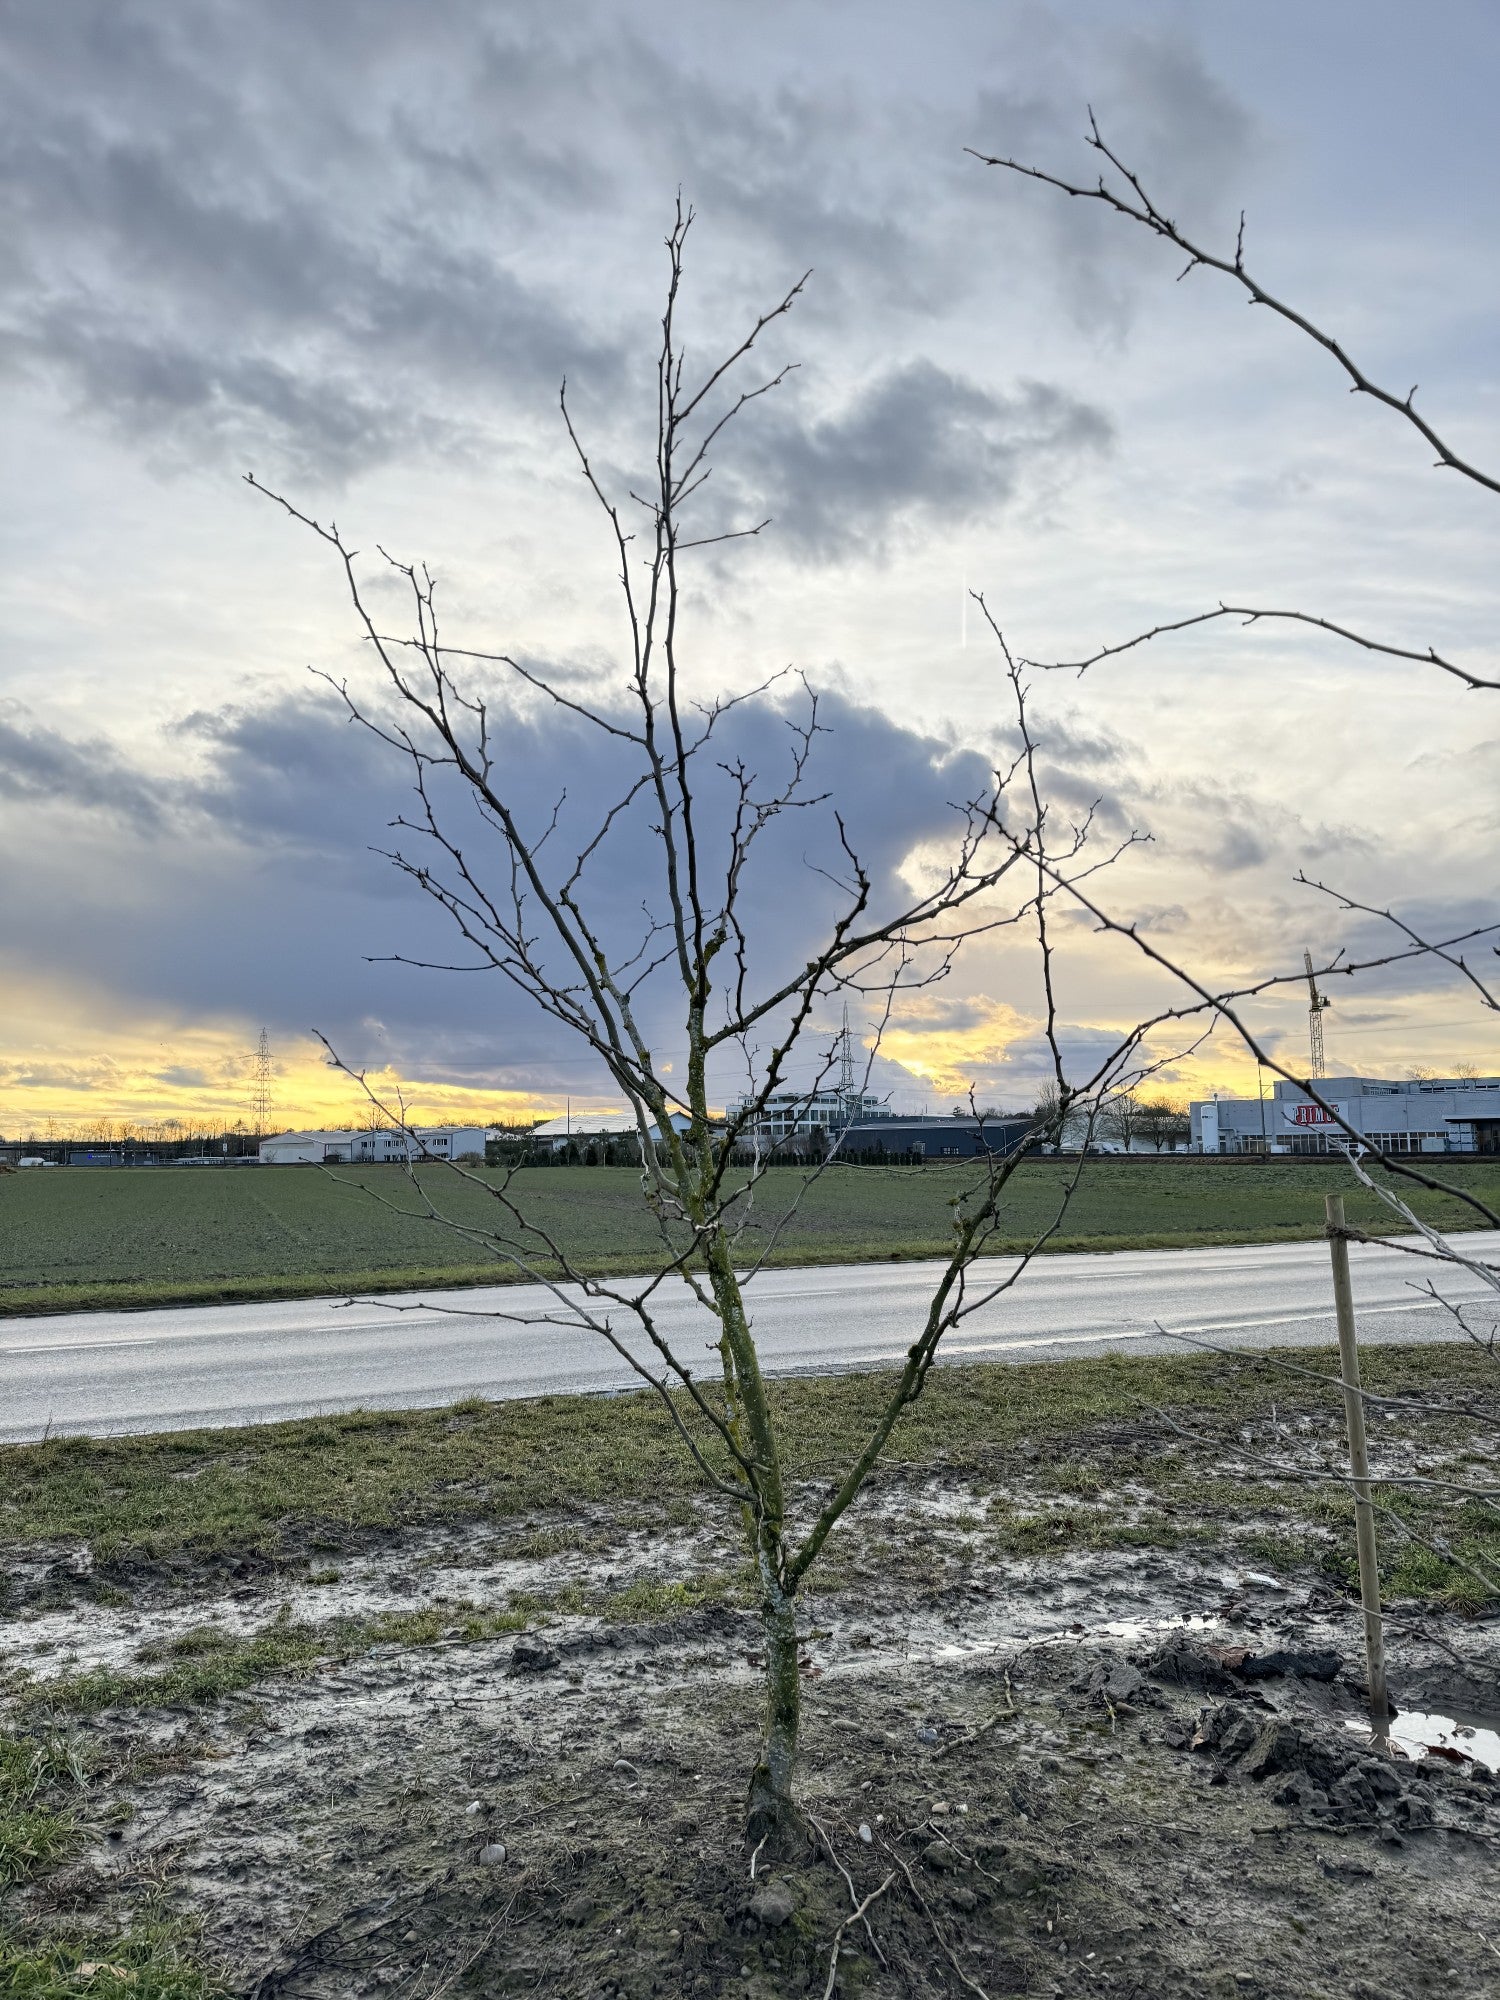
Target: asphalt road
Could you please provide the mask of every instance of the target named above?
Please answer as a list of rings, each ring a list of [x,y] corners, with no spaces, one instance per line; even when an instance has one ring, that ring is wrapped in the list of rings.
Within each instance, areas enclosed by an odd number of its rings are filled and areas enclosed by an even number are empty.
[[[1,1438],[26,1441],[50,1433],[105,1434],[253,1423],[357,1407],[431,1407],[477,1393],[495,1399],[619,1390],[637,1379],[599,1335],[541,1319],[560,1310],[543,1287],[509,1287],[392,1296],[383,1304],[324,1300],[0,1319]],[[1308,1244],[1044,1256],[1015,1285],[971,1315],[943,1341],[944,1360],[1053,1360],[1108,1351],[1191,1351],[1156,1331],[1156,1323],[1228,1346],[1315,1344],[1335,1339],[1326,1245]],[[937,1264],[830,1266],[769,1271],[751,1289],[755,1329],[765,1369],[774,1373],[829,1373],[896,1362],[922,1323]],[[1433,1268],[1391,1249],[1355,1245],[1352,1260],[1361,1338],[1369,1342],[1453,1338],[1452,1318],[1413,1290]],[[708,1318],[680,1288],[660,1303],[660,1326],[692,1367],[712,1370]],[[1464,1249],[1489,1262],[1500,1260],[1500,1232],[1465,1233]],[[1443,1287],[1456,1300],[1484,1294],[1480,1281],[1455,1277]],[[991,1280],[1005,1274],[1007,1259],[978,1267]]]

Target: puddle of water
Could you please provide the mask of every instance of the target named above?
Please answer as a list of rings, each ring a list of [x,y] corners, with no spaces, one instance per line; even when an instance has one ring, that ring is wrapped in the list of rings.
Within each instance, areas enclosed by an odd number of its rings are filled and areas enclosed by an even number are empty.
[[[1411,1711],[1398,1714],[1388,1725],[1387,1739],[1394,1752],[1414,1762],[1430,1755],[1449,1762],[1471,1762],[1500,1773],[1500,1731],[1477,1723],[1466,1723],[1449,1716]],[[1346,1729],[1374,1741],[1370,1724],[1354,1718],[1346,1722]]]
[[[1032,1638],[1030,1644],[1062,1644],[1106,1637],[1131,1642],[1138,1642],[1154,1635],[1176,1632],[1206,1632],[1220,1629],[1224,1621],[1216,1615],[1181,1614],[1158,1619],[1118,1620],[1088,1624],[1077,1624]],[[950,1642],[934,1647],[931,1657],[935,1661],[955,1661],[991,1653],[1015,1642],[1017,1634],[1011,1633],[1002,1639],[965,1644]]]
[[[1135,1621],[1127,1620],[1112,1621],[1087,1628],[1085,1636],[1106,1635],[1135,1643],[1155,1634],[1177,1631],[1188,1632],[1203,1632],[1221,1629],[1224,1620],[1215,1615],[1182,1614],[1159,1619]]]

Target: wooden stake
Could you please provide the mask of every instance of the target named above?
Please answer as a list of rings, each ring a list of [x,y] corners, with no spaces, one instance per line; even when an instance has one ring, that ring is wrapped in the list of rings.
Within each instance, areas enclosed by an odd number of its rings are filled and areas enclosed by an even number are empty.
[[[1354,1489],[1357,1550],[1364,1620],[1370,1712],[1376,1735],[1385,1735],[1390,1712],[1386,1684],[1376,1531],[1370,1484],[1366,1433],[1343,1197],[1332,1193],[1325,1198],[1352,1480]]]

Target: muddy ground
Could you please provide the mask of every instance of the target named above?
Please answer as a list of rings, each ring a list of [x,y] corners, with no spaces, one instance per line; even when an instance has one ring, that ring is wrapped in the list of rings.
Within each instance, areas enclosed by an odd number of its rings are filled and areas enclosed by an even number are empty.
[[[530,1995],[861,1995],[1327,1996],[1343,2000],[1500,1992],[1500,1787],[1461,1736],[1448,1755],[1375,1756],[1360,1726],[1363,1664],[1355,1606],[1295,1559],[1272,1571],[1246,1527],[1211,1546],[998,1556],[984,1538],[987,1496],[937,1477],[885,1478],[820,1594],[806,1600],[804,1799],[813,1821],[807,1853],[752,1868],[739,1828],[757,1710],[757,1627],[733,1596],[679,1614],[636,1619],[553,1604],[656,1602],[738,1562],[732,1537],[709,1508],[589,1510],[535,1520],[319,1535],[277,1559],[98,1566],[77,1545],[10,1552],[3,1726],[66,1733],[86,1774],[76,1851],[10,1894],[9,1922],[34,1937],[89,1939],[90,1964],[112,1964],[107,1938],[149,1909],[187,1921],[196,1958],[238,1995]],[[427,1608],[438,1616],[428,1643],[381,1643],[178,1707],[142,1706],[140,1674],[260,1631]],[[1391,1642],[1400,1707],[1494,1724],[1500,1625],[1408,1608]],[[62,1714],[79,1676],[99,1667],[120,1675],[121,1699]],[[470,1637],[476,1607],[529,1604],[527,1631]]]

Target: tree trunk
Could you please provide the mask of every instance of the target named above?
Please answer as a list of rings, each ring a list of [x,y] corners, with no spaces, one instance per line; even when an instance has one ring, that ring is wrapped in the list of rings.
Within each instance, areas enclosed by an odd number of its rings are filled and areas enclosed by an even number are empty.
[[[778,1590],[762,1599],[762,1618],[765,1654],[766,1700],[762,1749],[750,1781],[748,1835],[753,1844],[766,1840],[774,1850],[797,1844],[801,1834],[801,1819],[792,1796],[800,1717],[800,1693],[795,1600]]]

